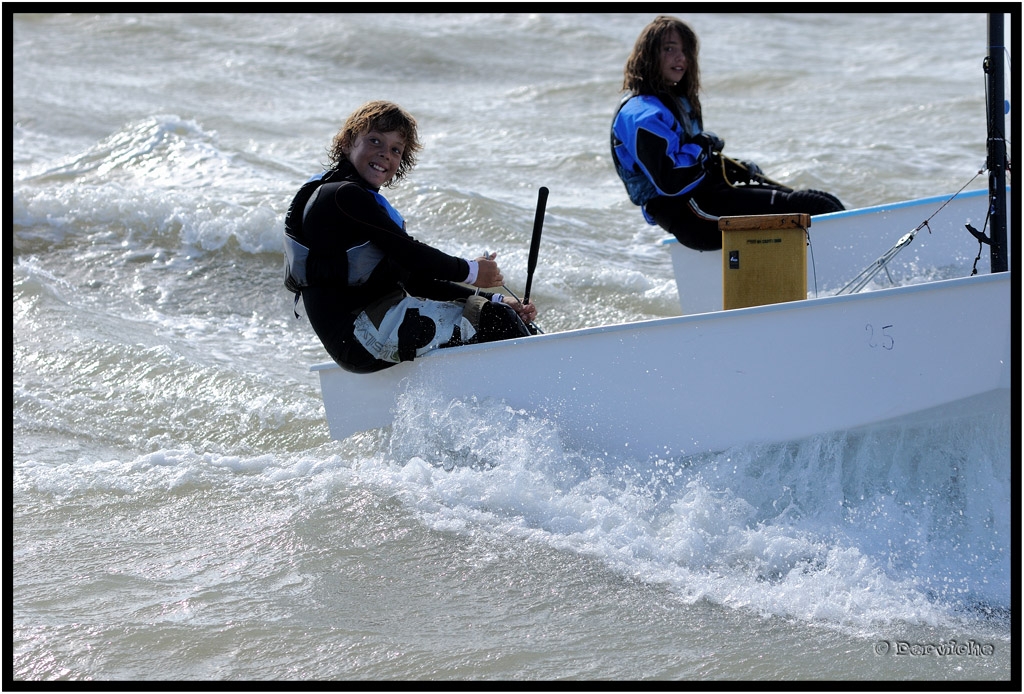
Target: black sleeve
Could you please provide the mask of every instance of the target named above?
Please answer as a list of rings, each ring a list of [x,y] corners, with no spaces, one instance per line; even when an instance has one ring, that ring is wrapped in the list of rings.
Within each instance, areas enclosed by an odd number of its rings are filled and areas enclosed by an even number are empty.
[[[354,182],[345,182],[326,184],[320,188],[303,223],[304,236],[310,249],[306,273],[310,283],[328,284],[343,284],[347,282],[347,250],[368,241],[381,250],[389,263],[394,265],[414,283],[435,280],[463,281],[470,269],[466,260],[452,256],[414,239],[398,226],[378,203],[373,194]]]
[[[388,258],[413,276],[454,281],[464,280],[469,272],[468,261],[458,258],[416,240],[398,226],[380,206],[372,194],[353,183],[338,188],[334,198],[339,212],[355,226],[359,226],[369,241],[382,250]]]
[[[637,130],[636,141],[637,157],[646,170],[659,193],[663,195],[672,196],[677,195],[698,180],[705,172],[706,154],[701,146],[695,143],[688,143],[682,146],[675,160],[669,154],[669,142],[664,138],[648,130],[641,128]]]

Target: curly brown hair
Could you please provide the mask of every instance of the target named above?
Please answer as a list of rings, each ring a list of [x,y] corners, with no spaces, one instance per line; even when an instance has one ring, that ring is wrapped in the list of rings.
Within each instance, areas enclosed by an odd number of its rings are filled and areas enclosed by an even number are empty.
[[[398,132],[405,138],[405,148],[395,176],[384,186],[391,187],[405,176],[416,164],[416,155],[422,148],[418,138],[417,124],[413,116],[396,104],[381,100],[366,102],[352,113],[334,137],[328,151],[331,168],[335,168],[342,162],[347,160],[344,149],[352,146],[358,136],[371,130],[382,132]]]
[[[697,118],[701,118],[700,92],[699,39],[691,27],[683,21],[671,16],[660,15],[642,30],[625,65],[623,88],[633,94],[655,94],[667,92],[676,96],[686,96],[695,111]],[[665,82],[660,69],[660,49],[664,37],[673,30],[678,32],[682,40],[687,66],[683,79],[675,85]]]

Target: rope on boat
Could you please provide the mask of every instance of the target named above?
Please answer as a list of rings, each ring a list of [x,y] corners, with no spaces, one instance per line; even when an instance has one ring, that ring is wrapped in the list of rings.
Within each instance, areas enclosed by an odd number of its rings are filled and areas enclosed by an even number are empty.
[[[846,285],[835,294],[839,295],[859,293],[879,272],[884,269],[891,285],[896,284],[888,270],[887,265],[900,251],[911,243],[922,228],[927,228],[929,233],[933,233],[929,223],[939,212],[961,193],[979,176],[984,173],[986,169],[981,169],[959,190],[953,194],[928,217],[915,228],[901,237],[892,247],[870,265],[865,268]]]
[[[931,234],[931,230],[927,219],[916,228],[899,239],[895,245],[870,265],[863,270],[850,282],[837,292],[837,295],[858,293],[884,268],[890,284],[896,284],[887,270],[888,263],[905,247],[911,243],[920,229],[927,226]]]

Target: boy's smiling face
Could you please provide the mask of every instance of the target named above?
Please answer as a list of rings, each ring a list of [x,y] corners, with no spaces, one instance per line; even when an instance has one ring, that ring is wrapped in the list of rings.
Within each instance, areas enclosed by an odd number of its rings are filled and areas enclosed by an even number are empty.
[[[342,150],[362,178],[373,187],[378,188],[388,183],[395,175],[401,163],[406,143],[405,139],[398,131],[380,132],[372,129],[357,136],[354,142]]]

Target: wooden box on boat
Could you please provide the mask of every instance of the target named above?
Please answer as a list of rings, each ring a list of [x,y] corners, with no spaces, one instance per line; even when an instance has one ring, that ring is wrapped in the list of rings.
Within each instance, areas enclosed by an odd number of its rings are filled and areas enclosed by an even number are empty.
[[[718,221],[723,238],[722,268],[723,288],[723,309],[732,309],[807,299],[807,245],[806,230],[811,223],[809,214],[784,214],[723,217]]]

